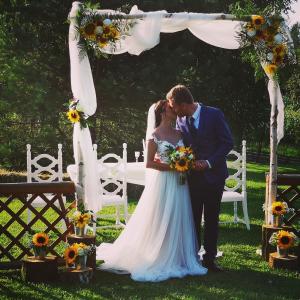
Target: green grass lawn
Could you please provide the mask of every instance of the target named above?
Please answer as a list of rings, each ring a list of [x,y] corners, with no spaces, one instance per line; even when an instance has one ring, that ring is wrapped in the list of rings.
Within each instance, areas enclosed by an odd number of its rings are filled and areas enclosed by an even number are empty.
[[[245,225],[228,225],[222,224],[220,228],[219,249],[225,253],[219,260],[220,265],[227,270],[219,274],[210,274],[200,277],[187,277],[183,279],[174,279],[159,283],[139,283],[132,281],[128,275],[117,275],[105,272],[96,271],[92,281],[89,285],[69,284],[59,281],[49,284],[41,284],[23,283],[20,274],[20,270],[0,271],[0,299],[139,299],[276,299],[300,299],[300,278],[296,272],[270,269],[267,263],[256,254],[256,250],[260,247],[261,239],[261,226],[263,222],[263,215],[262,206],[265,194],[265,174],[268,170],[268,166],[249,163],[247,167],[247,176],[248,206],[251,223],[251,231],[246,230]],[[112,241],[119,235],[120,231],[107,229],[98,231],[97,240],[98,244],[104,241]],[[222,204],[222,211],[221,220],[227,221],[231,218],[233,210],[233,204]],[[278,168],[280,173],[300,173],[300,166],[286,166]],[[137,201],[131,200],[130,205],[130,212],[134,210]],[[1,216],[0,223],[5,222],[5,217]],[[0,243],[4,242],[4,238],[0,236]],[[49,220],[53,217],[50,213]],[[239,206],[239,214],[242,211]]]

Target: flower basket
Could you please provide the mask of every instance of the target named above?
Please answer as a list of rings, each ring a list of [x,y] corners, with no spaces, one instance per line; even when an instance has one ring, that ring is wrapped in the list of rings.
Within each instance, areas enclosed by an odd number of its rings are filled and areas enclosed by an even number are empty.
[[[288,257],[289,254],[289,250],[288,249],[280,248],[278,245],[277,248],[277,253],[279,257]]]
[[[67,267],[71,266],[75,268],[77,270],[81,270],[86,268],[87,266],[87,257],[91,255],[95,250],[95,246],[93,245],[87,245],[83,243],[73,243],[73,244],[66,248],[64,255]]]
[[[86,268],[87,264],[87,255],[81,255],[83,256],[78,256],[75,261],[75,268],[78,270],[82,270]]]
[[[43,232],[39,232],[41,233],[36,233],[32,238],[32,240],[29,247],[33,249],[35,258],[44,260],[47,254],[47,247],[49,243],[49,238],[47,234]]]
[[[87,225],[88,225],[96,221],[94,221],[92,213],[90,211],[84,210],[83,208],[79,210],[76,210],[70,218],[74,225],[75,231],[75,235],[81,237],[85,236],[87,229]]]
[[[269,243],[272,245],[277,247],[277,252],[280,257],[287,257],[288,255],[288,250],[292,247],[299,245],[300,240],[299,239],[293,232],[291,232],[283,230],[279,230],[279,231],[273,233],[270,238]]]
[[[86,226],[82,227],[76,227],[75,225],[75,235],[81,237],[83,237],[85,235],[86,231]]]

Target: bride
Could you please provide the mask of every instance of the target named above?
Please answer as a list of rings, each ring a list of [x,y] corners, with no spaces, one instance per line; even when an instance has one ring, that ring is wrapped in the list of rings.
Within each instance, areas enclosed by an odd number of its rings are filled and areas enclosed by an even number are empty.
[[[151,106],[148,113],[147,140],[147,166],[145,188],[136,208],[124,230],[113,244],[103,243],[97,248],[97,259],[104,261],[100,269],[118,273],[130,273],[133,280],[158,282],[169,278],[182,277],[188,275],[204,275],[208,270],[200,265],[197,255],[197,244],[189,193],[187,184],[179,185],[179,174],[171,170],[168,164],[168,158],[167,151],[168,147],[184,146],[181,135],[172,125],[176,119],[176,115],[166,100],[161,100]]]

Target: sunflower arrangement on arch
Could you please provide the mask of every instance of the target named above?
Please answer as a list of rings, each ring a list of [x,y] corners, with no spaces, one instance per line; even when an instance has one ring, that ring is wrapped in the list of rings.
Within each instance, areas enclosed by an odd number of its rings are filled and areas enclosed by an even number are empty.
[[[68,110],[66,114],[70,122],[74,124],[79,122],[80,124],[80,128],[82,129],[87,127],[88,123],[87,118],[88,116],[84,113],[83,108],[80,104],[80,102],[78,99],[72,98],[73,99],[69,99],[69,101],[67,105],[68,106]]]
[[[99,5],[86,4],[82,3],[76,17],[76,24],[75,29],[79,37],[78,45],[80,50],[80,55],[85,56],[88,49],[90,49],[95,52],[96,56],[103,56],[105,52],[105,48],[107,48],[111,51],[115,51],[123,37],[130,34],[130,29],[137,21],[121,19],[111,13],[102,14],[104,13],[99,10]]]
[[[279,68],[284,66],[288,63],[293,63],[295,59],[289,48],[289,38],[285,29],[286,26],[282,17],[274,15],[268,16],[253,15],[247,19],[247,22],[245,22],[239,35],[240,44],[243,46],[249,45],[253,45],[267,75],[274,77],[276,74]]]

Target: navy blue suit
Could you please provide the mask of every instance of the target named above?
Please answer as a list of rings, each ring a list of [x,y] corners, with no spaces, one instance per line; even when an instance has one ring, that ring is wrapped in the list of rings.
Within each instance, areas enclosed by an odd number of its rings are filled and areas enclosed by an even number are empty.
[[[201,245],[201,220],[204,207],[204,219],[205,223],[204,234],[204,247],[206,251],[204,258],[207,262],[213,261],[217,252],[218,224],[219,220],[220,204],[224,188],[225,180],[228,176],[228,172],[226,162],[226,156],[233,147],[233,140],[230,130],[222,112],[216,108],[201,105],[199,124],[196,133],[192,134],[187,123],[187,117],[177,117],[177,127],[182,133],[184,142],[186,146],[191,146],[194,151],[197,160],[208,160],[212,168],[201,171],[191,171],[188,177],[189,186],[191,195],[191,200],[199,246]]]

